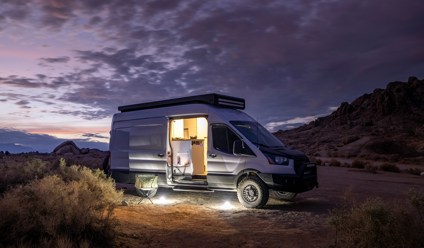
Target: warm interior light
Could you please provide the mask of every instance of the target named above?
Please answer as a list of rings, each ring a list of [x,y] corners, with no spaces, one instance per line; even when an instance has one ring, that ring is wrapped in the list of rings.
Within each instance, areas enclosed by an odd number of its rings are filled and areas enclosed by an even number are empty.
[[[185,138],[184,137],[184,121],[183,119],[173,120],[172,133],[172,138],[181,139]]]
[[[207,137],[208,126],[206,118],[202,117],[198,117],[200,118],[197,118],[197,136],[199,139],[203,139]]]

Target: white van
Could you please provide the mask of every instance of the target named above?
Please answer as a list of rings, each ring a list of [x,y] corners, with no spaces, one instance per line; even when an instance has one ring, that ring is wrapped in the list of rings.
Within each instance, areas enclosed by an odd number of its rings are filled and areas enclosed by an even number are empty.
[[[154,196],[158,187],[167,187],[176,190],[209,192],[214,191],[237,191],[238,199],[243,206],[250,208],[258,208],[266,205],[270,193],[277,198],[291,200],[299,193],[310,190],[318,186],[316,165],[312,164],[304,153],[290,149],[256,121],[241,110],[245,108],[245,99],[215,94],[208,94],[118,107],[119,112],[113,116],[110,141],[110,159],[109,172],[117,183],[134,184],[140,193],[150,197]],[[142,179],[150,179],[150,185],[146,187],[146,181]]]

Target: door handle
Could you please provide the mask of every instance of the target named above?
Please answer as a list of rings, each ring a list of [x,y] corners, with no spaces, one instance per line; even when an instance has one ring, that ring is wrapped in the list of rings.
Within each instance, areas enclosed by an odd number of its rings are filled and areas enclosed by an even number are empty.
[[[217,155],[213,153],[209,154],[210,157],[215,158]]]
[[[157,154],[158,157],[164,157],[164,154],[162,153]]]

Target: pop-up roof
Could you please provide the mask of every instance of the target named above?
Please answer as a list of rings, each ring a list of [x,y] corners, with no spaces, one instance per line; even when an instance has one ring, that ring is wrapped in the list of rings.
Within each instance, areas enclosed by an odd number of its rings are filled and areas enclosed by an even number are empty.
[[[164,107],[179,105],[198,103],[202,103],[217,106],[226,108],[241,109],[245,109],[245,100],[241,98],[217,94],[204,94],[206,95],[201,95],[178,98],[159,101],[142,103],[122,106],[118,107],[118,110],[122,112],[127,112],[145,109]]]

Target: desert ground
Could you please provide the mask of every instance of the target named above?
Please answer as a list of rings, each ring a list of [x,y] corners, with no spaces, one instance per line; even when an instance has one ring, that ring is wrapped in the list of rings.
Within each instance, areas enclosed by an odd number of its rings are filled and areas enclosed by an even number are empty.
[[[240,205],[234,192],[195,193],[191,192],[175,192],[169,189],[160,189],[157,195],[151,199],[140,199],[131,188],[125,191],[125,206],[118,207],[114,213],[117,220],[118,231],[115,247],[331,247],[335,241],[335,232],[328,222],[331,210],[335,208],[346,195],[359,201],[372,197],[379,197],[385,201],[400,203],[406,202],[406,193],[412,189],[424,190],[424,177],[401,173],[379,172],[374,175],[363,170],[349,168],[320,166],[318,170],[320,187],[308,192],[298,195],[293,202],[279,201],[271,198],[264,209],[246,209]],[[223,208],[226,201],[227,208]]]

